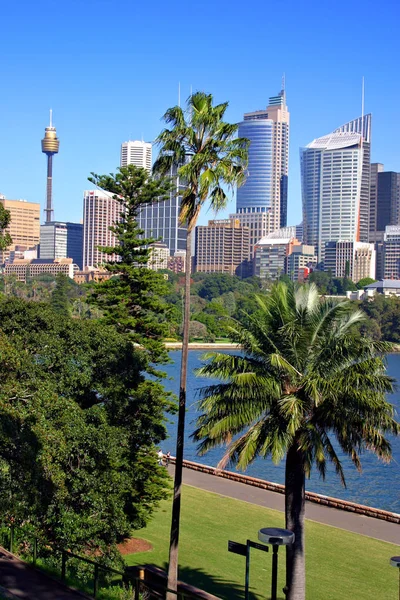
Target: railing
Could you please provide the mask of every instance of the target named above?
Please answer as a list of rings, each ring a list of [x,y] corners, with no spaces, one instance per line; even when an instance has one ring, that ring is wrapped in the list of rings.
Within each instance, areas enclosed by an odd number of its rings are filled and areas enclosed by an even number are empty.
[[[144,579],[145,569],[140,570],[142,571],[141,576],[135,576],[128,572],[115,569],[108,567],[88,558],[79,555],[67,550],[56,550],[47,546],[47,548],[52,554],[61,553],[61,566],[60,579],[63,583],[67,583],[67,573],[68,559],[74,559],[93,566],[93,583],[92,594],[94,599],[98,598],[101,581],[101,573],[120,576],[121,578],[119,585],[132,588],[132,600],[140,600],[145,598],[149,600],[164,599],[167,592],[169,592],[176,596],[177,600],[194,600],[200,597],[182,590],[175,591],[168,588],[164,585],[148,581]],[[32,542],[32,563],[36,568],[37,564],[39,542],[39,538],[33,533],[27,532],[25,529],[14,524],[4,524],[9,530],[9,537],[8,544],[10,553],[14,553],[16,545],[15,534],[16,530],[23,532],[26,538],[29,538]]]

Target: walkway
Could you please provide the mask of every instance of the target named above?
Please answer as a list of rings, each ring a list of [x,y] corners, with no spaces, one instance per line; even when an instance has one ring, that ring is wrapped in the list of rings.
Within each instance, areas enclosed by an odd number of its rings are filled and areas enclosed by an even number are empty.
[[[400,526],[392,523],[323,506],[312,503],[306,501],[306,518],[324,524],[392,543],[400,545]],[[226,479],[185,468],[183,475],[183,483],[195,487],[233,498],[280,511],[284,512],[284,495],[254,487]],[[173,465],[168,468],[173,473]]]
[[[6,597],[12,599],[37,600],[81,600],[88,597],[88,596],[72,590],[41,572],[32,568],[1,547],[0,548],[0,595],[3,593],[1,588],[5,588],[11,595],[5,594]]]

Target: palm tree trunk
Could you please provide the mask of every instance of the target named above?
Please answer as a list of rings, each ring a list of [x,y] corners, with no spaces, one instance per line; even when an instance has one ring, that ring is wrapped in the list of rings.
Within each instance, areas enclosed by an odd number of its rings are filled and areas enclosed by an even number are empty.
[[[178,573],[178,556],[181,502],[181,496],[183,461],[185,420],[186,406],[187,373],[188,359],[188,351],[190,320],[190,293],[191,271],[191,249],[192,231],[188,229],[186,243],[185,297],[183,323],[183,337],[181,363],[180,384],[176,450],[176,458],[174,484],[174,490],[170,539],[168,574],[167,587],[172,590],[177,591]],[[166,600],[177,600],[177,595],[172,593],[167,593]]]
[[[285,475],[285,512],[286,528],[294,532],[295,536],[294,544],[286,548],[286,595],[287,600],[305,600],[305,542],[304,527],[305,505],[305,484],[304,455],[298,448],[298,444],[296,440],[289,449],[287,453]]]

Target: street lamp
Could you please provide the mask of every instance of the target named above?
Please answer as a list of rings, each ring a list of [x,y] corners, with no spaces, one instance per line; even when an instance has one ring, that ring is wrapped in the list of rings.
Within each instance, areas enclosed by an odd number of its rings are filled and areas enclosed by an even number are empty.
[[[277,600],[277,585],[278,563],[278,552],[279,546],[293,544],[295,538],[295,534],[289,530],[278,528],[264,528],[259,530],[258,534],[258,538],[262,543],[273,545],[272,570],[271,596],[271,600]]]
[[[399,600],[400,600],[400,556],[393,556],[395,557],[391,557],[390,562],[391,566],[396,567],[398,568],[399,572]]]

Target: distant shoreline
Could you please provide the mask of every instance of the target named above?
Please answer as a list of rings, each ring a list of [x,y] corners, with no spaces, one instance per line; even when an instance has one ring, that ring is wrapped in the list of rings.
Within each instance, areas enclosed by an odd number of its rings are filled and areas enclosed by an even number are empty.
[[[207,343],[198,342],[189,343],[189,350],[231,350],[240,349],[240,346],[234,343],[225,342]],[[182,342],[165,342],[165,347],[169,350],[182,350]],[[400,344],[394,344],[391,353],[400,353]]]

